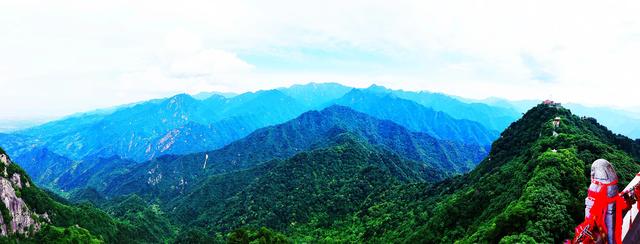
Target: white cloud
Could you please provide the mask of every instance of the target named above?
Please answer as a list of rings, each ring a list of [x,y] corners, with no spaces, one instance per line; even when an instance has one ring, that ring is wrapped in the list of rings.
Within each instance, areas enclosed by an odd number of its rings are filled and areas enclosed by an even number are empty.
[[[226,88],[219,84],[232,84],[230,80],[237,76],[250,74],[255,67],[241,59],[234,53],[225,50],[206,48],[201,37],[194,33],[180,29],[168,33],[164,39],[164,46],[154,51],[154,59],[148,62],[147,66],[139,71],[126,72],[116,78],[116,82],[111,89],[122,99],[128,102],[133,102],[143,99],[148,99],[172,95],[179,92],[194,93]]]
[[[187,55],[175,57],[172,61],[169,68],[172,75],[185,77],[202,76],[214,76],[218,74],[223,74],[248,71],[252,69],[253,65],[249,64],[237,57],[237,55],[228,51],[212,49],[205,49]]]
[[[638,77],[637,60],[640,54],[640,2],[634,1],[425,1],[345,1],[330,0],[321,2],[293,1],[185,1],[180,3],[163,1],[120,1],[98,2],[72,1],[41,2],[37,1],[0,2],[0,85],[7,94],[0,117],[22,117],[33,113],[60,114],[143,99],[165,94],[212,89],[231,91],[253,90],[310,81],[336,81],[363,87],[373,82],[396,88],[441,91],[475,98],[499,96],[515,99],[553,97],[559,100],[603,105],[640,106],[640,100],[636,98]],[[346,60],[333,54],[352,51],[365,57]],[[309,47],[322,53],[304,53]],[[252,63],[250,56],[261,56]],[[370,54],[380,58],[366,58]]]

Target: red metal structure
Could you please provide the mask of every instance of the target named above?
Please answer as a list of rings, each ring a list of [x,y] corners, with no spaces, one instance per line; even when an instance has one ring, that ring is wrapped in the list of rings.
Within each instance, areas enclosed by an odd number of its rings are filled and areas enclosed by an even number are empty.
[[[591,184],[589,188],[588,196],[585,200],[585,219],[581,224],[576,227],[574,239],[567,243],[640,243],[640,225],[637,220],[638,210],[637,200],[640,196],[640,172],[620,193],[617,188],[618,178],[612,165],[607,161],[603,159],[598,159],[592,164],[591,175]]]

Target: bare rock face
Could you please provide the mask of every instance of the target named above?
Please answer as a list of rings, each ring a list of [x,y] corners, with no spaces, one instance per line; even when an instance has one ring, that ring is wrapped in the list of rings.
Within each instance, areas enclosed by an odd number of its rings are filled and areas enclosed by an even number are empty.
[[[6,157],[8,156],[4,154],[0,154],[0,162],[4,164],[6,166],[8,166],[10,163],[10,161],[8,157]]]
[[[22,199],[16,196],[15,190],[10,181],[4,178],[0,178],[0,199],[9,211],[11,218],[10,222],[3,219],[3,233],[5,236],[7,231],[6,224],[11,226],[10,232],[23,234],[27,233],[31,225],[35,231],[39,230],[40,224],[31,216],[35,216],[29,209],[28,207]]]
[[[21,189],[22,188],[22,184],[20,174],[16,173],[14,173],[11,178],[11,182],[17,187]]]
[[[7,226],[3,218],[1,216],[0,219],[0,236],[6,236],[8,235]]]
[[[32,212],[21,197],[18,197],[16,193],[16,188],[21,190],[23,186],[29,187],[28,185],[24,185],[21,179],[21,175],[17,173],[13,173],[9,180],[6,169],[12,163],[6,155],[0,153],[0,161],[4,166],[4,177],[0,177],[0,201],[6,209],[2,215],[0,215],[0,235],[5,236],[18,233],[21,234],[28,234],[29,230],[38,231],[42,225],[33,217],[39,216]],[[5,219],[6,211],[11,218]]]

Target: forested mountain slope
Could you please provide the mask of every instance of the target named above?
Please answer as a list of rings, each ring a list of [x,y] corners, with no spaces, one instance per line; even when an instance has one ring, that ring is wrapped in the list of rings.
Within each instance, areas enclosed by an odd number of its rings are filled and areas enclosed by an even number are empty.
[[[183,225],[194,226],[209,230],[213,233],[217,231],[225,232],[240,227],[250,227],[254,228],[265,226],[282,231],[293,231],[303,229],[327,228],[344,221],[373,193],[392,186],[412,182],[433,182],[441,177],[436,169],[417,161],[407,160],[389,151],[376,148],[354,134],[344,132],[332,139],[333,143],[326,147],[300,153],[286,160],[275,160],[254,168],[212,177],[182,198],[168,204],[167,209],[173,209],[172,214]]]
[[[46,148],[39,147],[22,154],[16,159],[20,164],[30,175],[35,183],[43,187],[60,192],[70,191],[79,188],[89,187],[99,189],[106,187],[104,180],[110,176],[122,173],[139,163],[131,160],[123,159],[117,156],[105,157],[86,157],[81,160],[72,160],[49,150]]]
[[[58,197],[40,189],[33,183],[28,175],[0,148],[0,171],[4,172],[0,177],[0,242],[43,243],[75,243],[128,242],[151,243],[162,242],[174,236],[173,230],[166,218],[162,213],[155,213],[148,215],[136,215],[124,221],[112,217],[106,213],[90,205],[85,204],[73,205]],[[145,223],[161,230],[160,234],[150,234],[146,232],[147,226],[140,223]]]
[[[604,158],[612,162],[620,178],[619,186],[624,186],[640,169],[637,162],[640,158],[638,142],[612,133],[592,119],[577,117],[564,108],[544,105],[539,105],[527,112],[524,117],[510,126],[493,145],[490,155],[468,174],[443,181],[433,186],[422,184],[407,185],[393,188],[372,197],[353,218],[353,222],[347,224],[337,233],[348,233],[352,229],[363,229],[361,233],[346,234],[345,239],[390,242],[450,243],[456,241],[467,243],[501,242],[508,243],[558,243],[573,236],[573,229],[584,217],[584,201],[589,183],[589,172],[591,163],[598,158]],[[556,116],[562,118],[559,128],[554,128],[552,121]],[[554,130],[559,134],[555,137]]]
[[[260,129],[249,135],[218,150],[181,156],[165,156],[136,166],[129,172],[113,178],[105,179],[108,183],[104,193],[108,195],[118,195],[134,193],[157,196],[174,197],[186,192],[205,176],[245,169],[249,168],[273,159],[284,159],[301,152],[326,146],[335,135],[348,132],[363,138],[367,143],[393,152],[409,160],[419,161],[448,175],[465,172],[469,170],[486,155],[486,149],[482,146],[435,139],[424,133],[412,132],[401,126],[389,121],[377,119],[342,106],[333,106],[320,111],[311,111],[303,114],[297,118],[282,124]]]

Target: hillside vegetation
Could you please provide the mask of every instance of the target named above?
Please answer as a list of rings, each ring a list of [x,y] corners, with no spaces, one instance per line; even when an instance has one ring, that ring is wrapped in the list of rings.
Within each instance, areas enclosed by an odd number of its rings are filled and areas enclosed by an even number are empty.
[[[589,183],[590,163],[599,158],[605,158],[613,163],[620,178],[620,187],[625,186],[640,170],[637,143],[625,137],[613,134],[594,120],[572,115],[569,110],[539,105],[526,113],[523,118],[510,126],[493,145],[489,155],[476,169],[465,175],[446,180],[435,185],[413,184],[393,188],[371,197],[369,201],[339,233],[352,233],[346,237],[350,240],[359,240],[389,242],[401,242],[447,243],[458,241],[464,243],[558,243],[572,237],[574,228],[584,217],[584,201]],[[552,121],[557,115],[563,120],[558,128],[553,128]],[[559,136],[553,136],[554,129]],[[362,231],[353,234],[354,229]]]
[[[241,170],[210,176],[184,195],[159,204],[171,217],[171,221],[181,228],[181,233],[192,233],[194,237],[232,240],[254,238],[261,233],[271,233],[277,240],[296,242],[451,243],[559,243],[572,236],[574,227],[582,220],[591,162],[604,157],[613,163],[620,177],[621,186],[626,184],[640,169],[636,162],[640,157],[638,143],[623,136],[613,134],[593,119],[577,117],[564,108],[539,105],[527,112],[524,117],[511,125],[492,146],[489,155],[471,172],[440,181],[436,168],[432,169],[389,148],[375,146],[370,139],[357,133],[336,133],[334,138],[313,149],[305,150],[285,159],[275,159]],[[555,117],[561,117],[561,124],[557,128],[551,123]]]
[[[26,172],[10,159],[0,147],[0,171],[7,172],[0,179],[3,183],[0,207],[2,214],[0,224],[9,233],[1,233],[0,242],[17,241],[27,243],[100,243],[104,242],[113,243],[154,243],[166,241],[174,237],[174,229],[169,225],[163,225],[166,221],[166,216],[160,213],[139,216],[139,213],[144,213],[143,209],[128,209],[136,216],[126,219],[121,219],[114,217],[90,204],[72,204],[53,194],[36,187]],[[158,229],[161,234],[145,232],[150,225]],[[10,185],[4,184],[10,182]],[[8,180],[7,176],[11,176]]]

